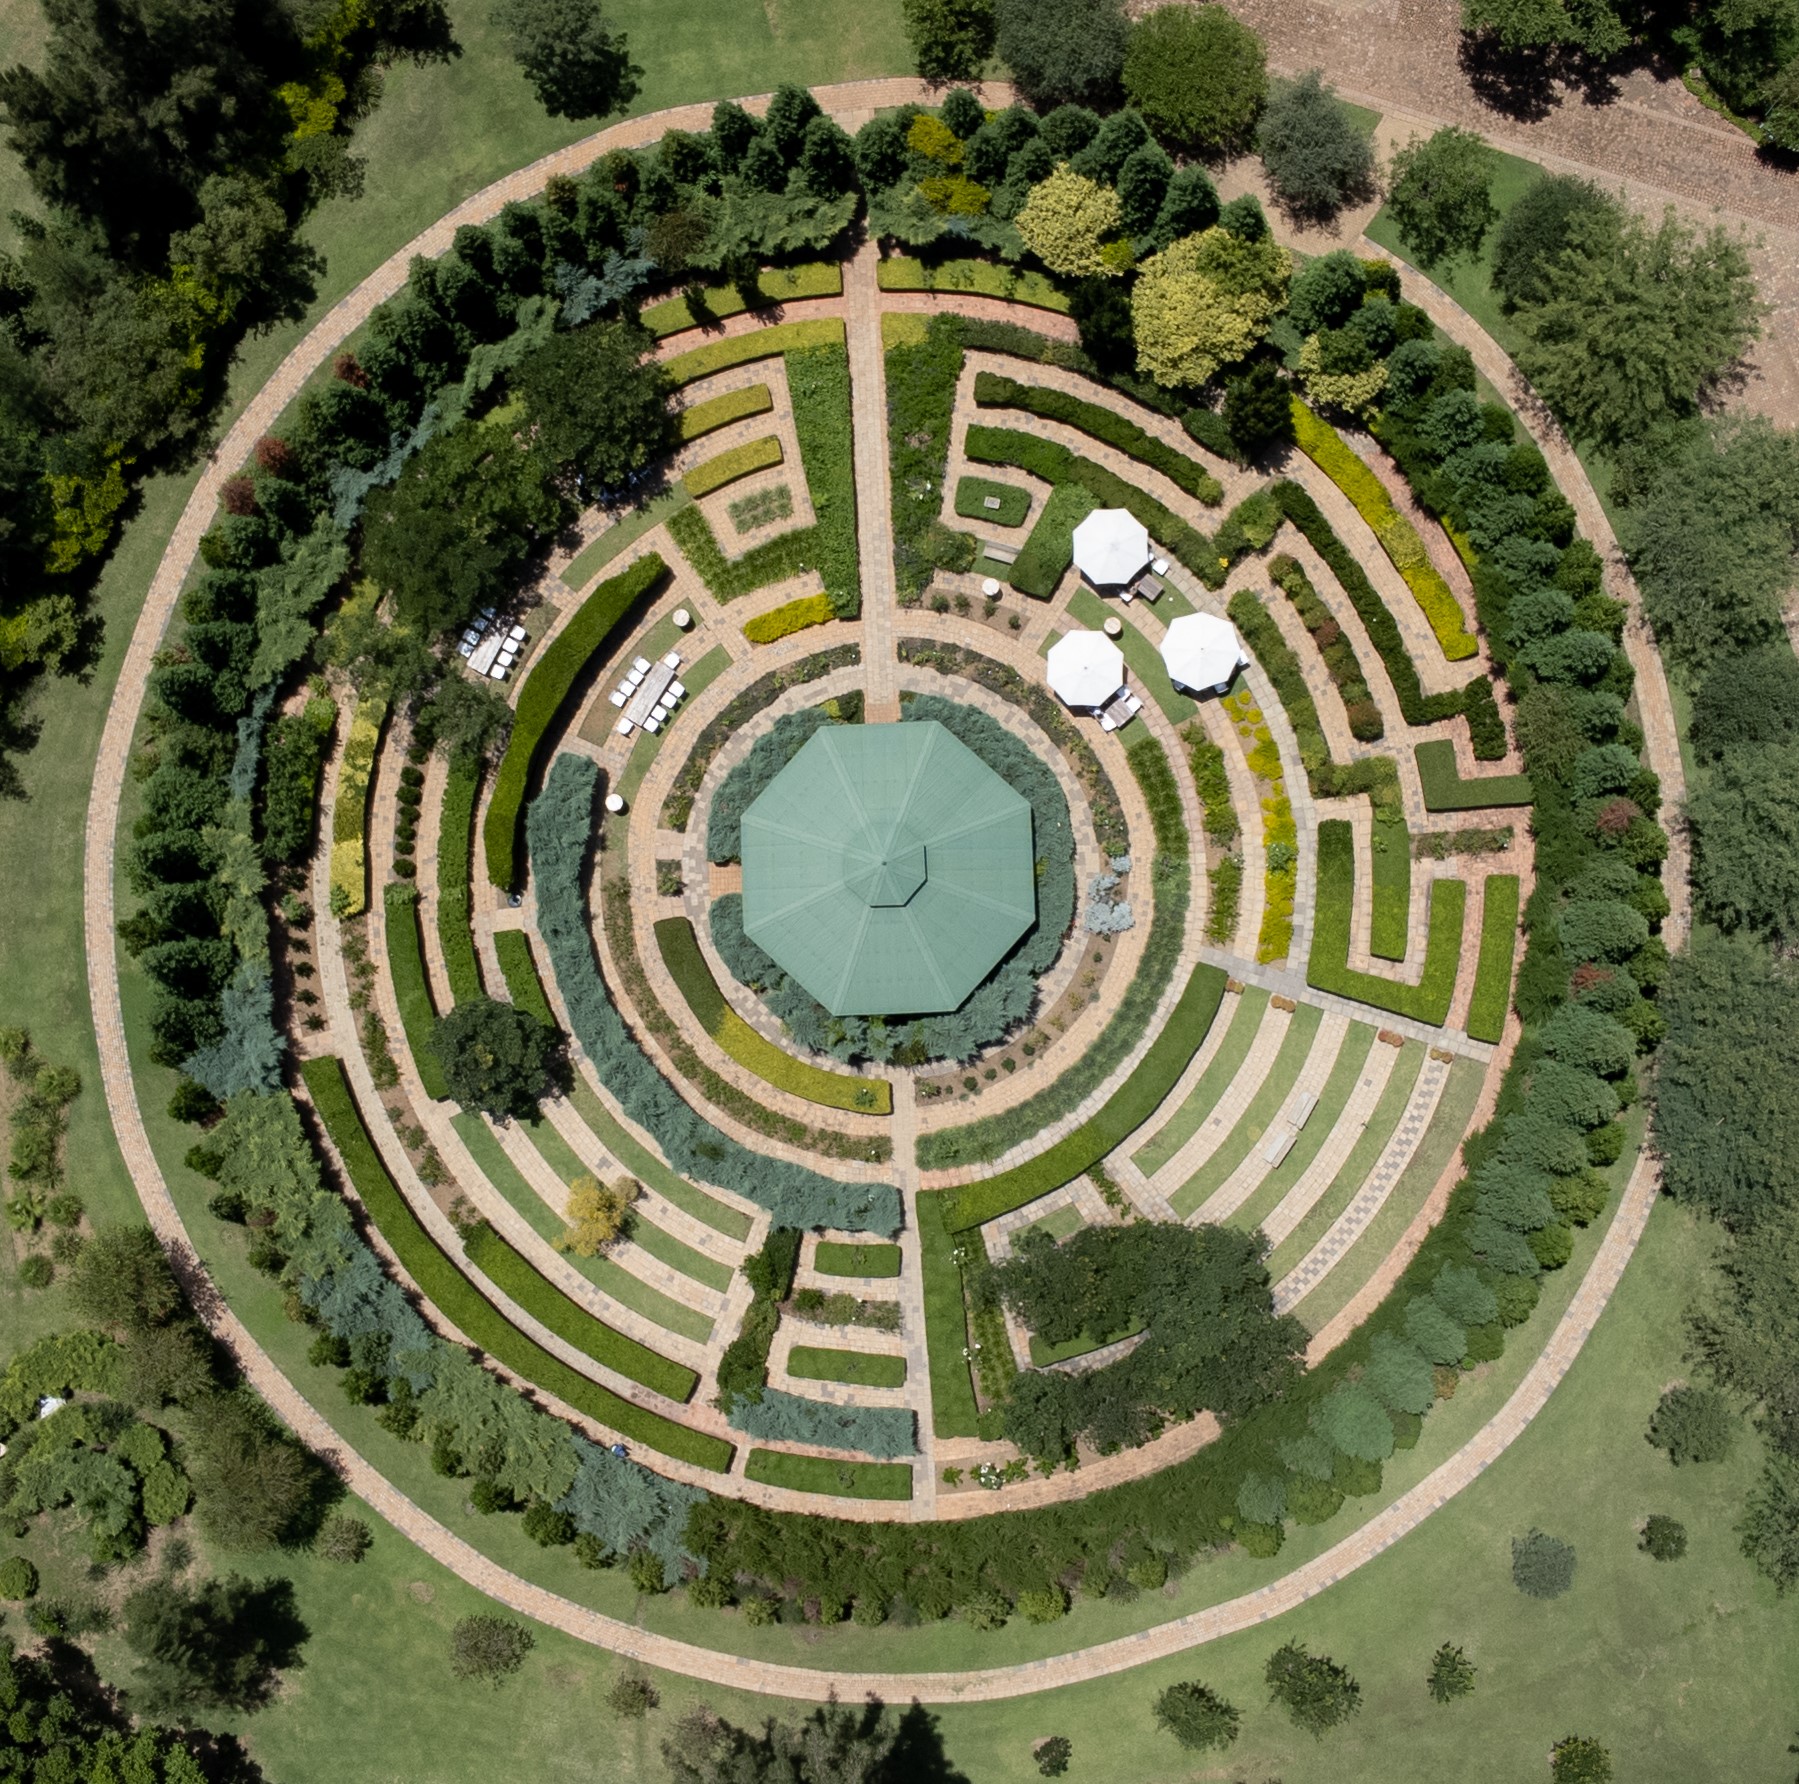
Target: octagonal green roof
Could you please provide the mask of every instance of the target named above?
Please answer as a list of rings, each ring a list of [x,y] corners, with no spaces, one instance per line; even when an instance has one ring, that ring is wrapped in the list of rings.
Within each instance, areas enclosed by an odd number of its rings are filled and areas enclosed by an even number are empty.
[[[741,822],[745,933],[830,1012],[839,1015],[922,1015],[955,1009],[1005,955],[1036,916],[1032,815],[1029,803],[940,723],[827,726],[816,733],[746,811]]]

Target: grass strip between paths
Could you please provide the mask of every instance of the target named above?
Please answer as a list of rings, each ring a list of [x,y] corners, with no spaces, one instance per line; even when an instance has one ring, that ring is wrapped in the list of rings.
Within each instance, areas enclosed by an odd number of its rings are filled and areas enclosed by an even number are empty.
[[[945,1223],[944,1192],[921,1192],[916,1198],[934,1435],[941,1439],[978,1436],[978,1412],[966,1350],[970,1341],[960,1268],[955,1260],[956,1242]]]
[[[747,1480],[802,1492],[874,1500],[907,1501],[912,1497],[912,1467],[902,1463],[851,1462],[755,1448],[750,1452],[745,1471]]]
[[[433,1101],[441,1101],[450,1094],[442,1066],[431,1042],[437,1014],[430,992],[423,955],[415,887],[397,881],[386,886],[384,896],[388,965],[405,1035],[422,1088]]]
[[[493,942],[510,999],[517,1006],[536,1016],[544,1026],[554,1029],[557,1025],[535,963],[528,935],[523,930],[499,930],[494,933]]]
[[[897,1278],[901,1273],[901,1249],[895,1244],[852,1244],[840,1242],[822,1241],[817,1245],[813,1268],[820,1274],[855,1278],[878,1279]]]
[[[1454,742],[1441,738],[1415,745],[1415,755],[1426,810],[1434,812],[1450,812],[1530,805],[1533,798],[1532,784],[1527,774],[1462,777],[1457,764]]]
[[[1480,947],[1476,975],[1466,1028],[1472,1039],[1497,1043],[1502,1037],[1511,994],[1513,964],[1520,898],[1520,881],[1517,875],[1493,875],[1485,879]]]
[[[393,1182],[369,1136],[338,1057],[323,1054],[301,1063],[301,1074],[319,1116],[372,1223],[424,1297],[441,1311],[467,1337],[504,1367],[624,1437],[679,1460],[719,1473],[728,1469],[734,1448],[729,1442],[654,1413],[580,1374],[512,1325],[430,1237]]]
[[[898,1388],[904,1386],[908,1374],[905,1356],[834,1348],[797,1345],[790,1352],[787,1365],[788,1374],[801,1379],[830,1381],[875,1388]]]
[[[1213,1057],[1185,1099],[1147,1144],[1131,1155],[1138,1168],[1150,1177],[1169,1162],[1200,1128],[1240,1068],[1266,1012],[1269,994],[1265,989],[1251,986],[1236,995],[1229,1025]]]

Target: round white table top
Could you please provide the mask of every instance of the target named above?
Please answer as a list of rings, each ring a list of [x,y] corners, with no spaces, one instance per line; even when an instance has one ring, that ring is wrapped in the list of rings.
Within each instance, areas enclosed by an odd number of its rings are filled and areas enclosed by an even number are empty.
[[[608,811],[616,815],[624,812],[626,808],[626,802],[621,794],[614,792],[607,795],[605,801],[605,806]]]
[[[677,627],[683,630],[688,629],[692,623],[692,617],[688,609],[680,608],[673,613],[673,620]]]
[[[1104,629],[1107,636],[1114,638],[1120,637],[1122,633],[1122,622],[1115,616],[1108,616],[1104,623]]]

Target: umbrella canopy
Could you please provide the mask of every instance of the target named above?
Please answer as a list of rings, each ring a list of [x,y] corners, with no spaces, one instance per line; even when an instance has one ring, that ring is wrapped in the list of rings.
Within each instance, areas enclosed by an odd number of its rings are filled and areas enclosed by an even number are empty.
[[[1183,615],[1170,623],[1161,646],[1161,655],[1173,682],[1194,691],[1225,690],[1238,668],[1248,664],[1236,631],[1227,621],[1209,614],[1199,613]]]
[[[1143,570],[1150,560],[1149,536],[1145,527],[1127,509],[1097,509],[1073,529],[1073,562],[1089,582],[1097,586],[1116,586],[1128,582]]]
[[[1075,631],[1058,640],[1047,654],[1048,678],[1051,689],[1070,707],[1089,708],[1102,704],[1121,688],[1124,678],[1124,660],[1119,646],[1100,632]]]

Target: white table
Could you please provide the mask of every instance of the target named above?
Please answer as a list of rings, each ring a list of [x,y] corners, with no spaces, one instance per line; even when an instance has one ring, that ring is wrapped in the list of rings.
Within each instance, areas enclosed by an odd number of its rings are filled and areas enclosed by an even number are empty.
[[[675,677],[675,670],[664,662],[657,662],[646,674],[626,706],[624,715],[635,727],[645,724]]]

